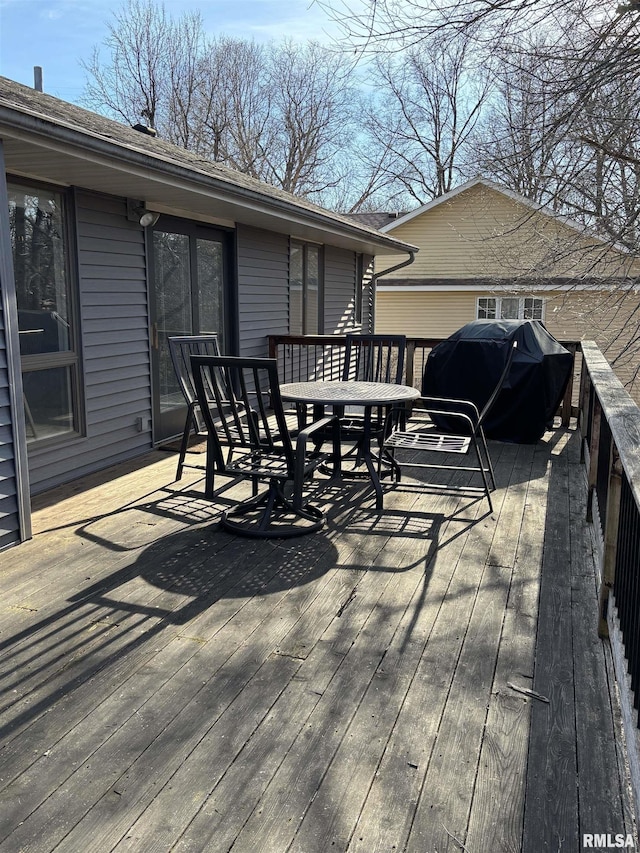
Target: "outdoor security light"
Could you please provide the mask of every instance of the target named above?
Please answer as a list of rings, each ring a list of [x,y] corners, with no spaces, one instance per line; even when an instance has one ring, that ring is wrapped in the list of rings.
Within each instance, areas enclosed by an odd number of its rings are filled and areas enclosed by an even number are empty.
[[[127,199],[127,219],[130,221],[137,221],[143,227],[148,227],[156,224],[160,215],[158,212],[147,210],[146,205],[144,201],[138,201],[131,199]]]
[[[142,210],[139,221],[140,225],[144,227],[152,226],[156,224],[158,220],[160,215],[159,213],[146,210]]]

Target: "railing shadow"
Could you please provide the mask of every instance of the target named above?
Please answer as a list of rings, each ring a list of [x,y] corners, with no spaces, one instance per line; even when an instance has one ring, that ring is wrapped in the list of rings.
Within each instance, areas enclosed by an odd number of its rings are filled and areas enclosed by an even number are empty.
[[[116,690],[125,660],[151,657],[221,599],[231,602],[225,609],[225,619],[229,619],[254,597],[279,596],[321,580],[325,574],[337,570],[363,575],[368,572],[391,573],[417,571],[421,575],[423,601],[430,575],[430,565],[437,548],[443,518],[437,515],[369,512],[358,509],[358,496],[363,490],[356,488],[345,511],[344,490],[325,486],[320,491],[326,501],[339,494],[341,500],[329,502],[327,528],[319,533],[293,540],[241,540],[218,528],[215,522],[222,506],[230,502],[230,485],[224,485],[207,511],[201,496],[184,491],[164,493],[159,499],[81,521],[77,534],[94,548],[94,558],[113,561],[119,567],[97,581],[79,586],[61,606],[0,641],[3,666],[0,681],[1,738],[11,737],[61,701],[66,702],[81,688],[96,678]],[[399,546],[421,540],[426,545],[391,561],[370,558],[349,547],[347,560],[341,552],[339,539],[347,530],[367,539],[382,537],[374,552],[380,553],[386,540],[393,535]],[[134,511],[190,525],[142,546],[131,532],[127,512]],[[92,524],[99,524],[108,516],[119,541],[91,530]]]
[[[523,853],[563,848],[567,840],[570,850],[594,825],[611,836],[632,831],[630,825],[625,828],[625,816],[630,813],[629,793],[616,757],[622,745],[617,743],[615,700],[611,694],[605,647],[597,636],[598,614],[595,559],[586,512],[587,485],[580,461],[580,434],[574,430],[559,454],[554,434],[549,441],[547,502],[544,523],[544,546],[541,565],[529,742],[527,781],[524,815]]]

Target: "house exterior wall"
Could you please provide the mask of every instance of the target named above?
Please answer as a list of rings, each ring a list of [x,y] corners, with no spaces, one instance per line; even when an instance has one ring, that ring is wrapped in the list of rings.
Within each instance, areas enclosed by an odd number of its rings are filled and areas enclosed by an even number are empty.
[[[324,252],[324,334],[342,334],[356,326],[355,313],[355,295],[356,261],[355,253],[334,247],[326,246]]]
[[[128,221],[126,199],[75,189],[70,215],[74,237],[71,258],[76,284],[79,370],[79,426],[81,434],[64,442],[26,446],[28,481],[24,491],[28,497],[146,452],[152,448],[152,377],[149,326],[149,304],[146,236],[137,222]],[[240,355],[266,356],[268,335],[289,332],[289,236],[238,224],[235,236],[235,304],[231,313]],[[19,499],[12,443],[17,421],[10,405],[3,308],[0,303],[0,490],[0,548],[20,541]],[[324,331],[337,334],[354,326],[356,253],[327,245],[323,249]]]
[[[638,360],[633,338],[640,316],[640,293],[633,291],[622,291],[617,295],[597,290],[547,291],[537,291],[535,295],[544,299],[544,324],[550,333],[559,340],[593,339],[613,365],[619,378],[636,399],[640,401],[640,380],[635,376]],[[446,338],[467,323],[477,318],[477,298],[499,295],[501,290],[486,291],[478,289],[471,291],[450,290],[430,292],[406,290],[398,291],[377,291],[376,333],[404,333],[411,337]]]
[[[0,138],[0,550],[31,537],[31,522],[27,456],[25,442],[20,439],[25,433],[25,408],[23,400],[19,334],[10,229],[9,208],[3,142]]]
[[[86,434],[59,446],[35,447],[29,451],[29,470],[32,495],[149,450],[152,445],[150,426],[152,414],[147,278],[144,232],[126,218],[126,200],[80,192],[76,195],[76,216],[79,292],[79,326],[82,340],[80,373],[84,387],[82,403]],[[239,225],[236,234],[237,272],[237,304],[239,353],[244,356],[266,356],[268,335],[289,333],[288,303],[289,241],[288,236]],[[333,247],[324,247],[325,329],[328,334],[354,326],[355,253]]]
[[[289,334],[289,237],[269,231],[238,225],[236,231],[239,338],[239,354],[243,356],[263,357],[267,354],[267,335]],[[339,334],[355,326],[355,304],[356,253],[326,244],[323,249],[323,292],[322,305],[324,334]]]
[[[87,434],[58,447],[34,448],[28,452],[32,494],[144,452],[151,448],[151,384],[148,306],[144,234],[137,224],[126,221],[126,200],[78,192],[76,196],[76,215],[79,291],[79,322],[81,338],[81,382],[84,388],[81,400]],[[139,431],[136,420],[142,418],[143,430]]]
[[[436,292],[414,291],[384,291],[378,290],[376,294],[376,314],[375,331],[380,334],[403,333],[411,337],[447,337],[463,325],[475,318],[476,293],[441,291]]]
[[[11,416],[11,407],[4,313],[2,301],[0,299],[0,549],[19,541],[19,523],[14,441],[14,433]],[[4,285],[0,280],[0,288]]]
[[[375,257],[364,255],[363,260],[362,304],[362,317],[361,326],[363,333],[373,333],[375,322],[375,284],[372,277],[375,271]]]
[[[289,253],[289,237],[269,231],[238,225],[236,231],[239,334],[239,355],[247,357],[265,357],[267,353],[267,335],[272,334],[287,334],[289,329],[288,300]]]
[[[638,294],[619,283],[639,278],[640,260],[603,242],[598,242],[558,216],[536,210],[524,200],[479,181],[401,222],[388,233],[420,247],[413,265],[380,278],[376,298],[376,332],[402,331],[421,337],[446,337],[477,316],[478,297],[533,296],[545,300],[544,324],[557,339],[595,339],[633,396],[640,397],[640,383],[633,378],[639,360],[637,343],[633,343],[633,331],[638,329]],[[379,254],[375,260],[376,269],[385,269],[391,258]]]
[[[459,279],[478,278],[512,279],[523,278],[573,278],[580,275],[595,277],[618,277],[630,274],[629,258],[610,250],[601,243],[588,239],[559,218],[540,213],[504,194],[483,184],[478,184],[399,225],[390,232],[396,237],[418,246],[420,250],[411,266],[385,276],[385,280],[433,278]],[[376,256],[376,269],[382,269],[392,265],[393,258],[381,254]]]
[[[4,305],[9,305],[13,297],[11,254],[9,240],[8,206],[2,141],[0,139],[0,203],[2,207],[0,214],[0,550],[19,541],[21,536],[19,511],[17,451],[10,384],[10,332],[7,321],[7,311]]]
[[[546,303],[545,324],[552,335],[561,340],[594,340],[613,368],[617,376],[640,406],[640,376],[636,375],[640,365],[638,350],[637,333],[640,320],[640,292],[628,290],[616,292],[578,290],[567,293],[550,294]]]

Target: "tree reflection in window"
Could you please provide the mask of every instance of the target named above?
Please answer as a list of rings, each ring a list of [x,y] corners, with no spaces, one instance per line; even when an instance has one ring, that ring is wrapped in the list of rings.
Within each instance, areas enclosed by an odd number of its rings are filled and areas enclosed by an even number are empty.
[[[72,304],[68,271],[63,195],[54,190],[11,183],[8,187],[10,233],[12,247],[25,404],[27,439],[30,443],[77,433],[78,391],[77,366],[72,319]]]

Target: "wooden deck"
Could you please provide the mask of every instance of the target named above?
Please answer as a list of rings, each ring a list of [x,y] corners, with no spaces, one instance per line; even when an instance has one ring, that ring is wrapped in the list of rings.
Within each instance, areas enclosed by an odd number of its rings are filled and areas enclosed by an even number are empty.
[[[609,701],[609,648],[596,636],[596,591],[592,541],[584,517],[584,476],[579,465],[576,433],[558,429],[536,446],[494,445],[498,489],[493,517],[485,514],[485,502],[424,493],[408,485],[387,495],[385,512],[376,513],[364,482],[338,486],[319,479],[317,498],[330,515],[323,533],[287,541],[238,540],[217,529],[217,513],[244,487],[228,486],[212,504],[202,499],[202,481],[194,470],[174,484],[175,456],[161,452],[37,499],[34,540],[0,555],[2,586],[1,662],[0,851],[176,851],[410,853],[583,851],[582,833],[635,834],[616,707]]]

